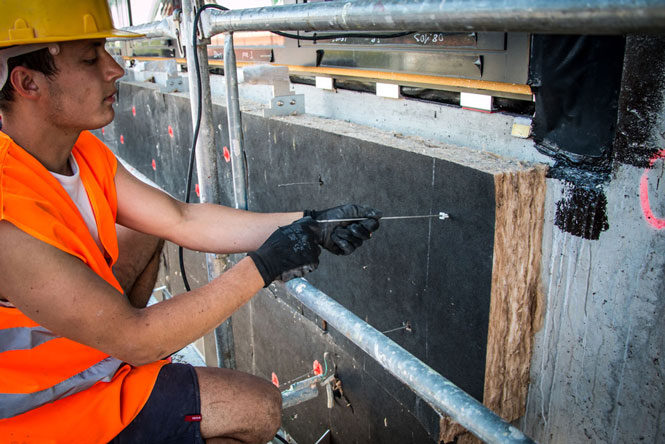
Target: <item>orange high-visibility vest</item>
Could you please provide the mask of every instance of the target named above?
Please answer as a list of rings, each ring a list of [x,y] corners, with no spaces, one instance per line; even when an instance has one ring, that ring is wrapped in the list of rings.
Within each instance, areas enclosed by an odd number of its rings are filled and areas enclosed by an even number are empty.
[[[161,361],[139,367],[132,367],[100,351],[57,335],[28,318],[19,309],[0,306],[0,442],[39,443],[107,443],[134,419],[149,397],[160,369],[167,361]],[[6,220],[28,234],[76,257],[118,290],[118,297],[125,297],[110,268],[119,255],[115,227],[117,204],[114,178],[117,167],[115,156],[102,142],[89,132],[83,132],[72,150],[80,169],[80,175],[95,215],[100,240],[105,251],[100,251],[77,208],[65,190],[43,165],[0,131],[0,220]]]

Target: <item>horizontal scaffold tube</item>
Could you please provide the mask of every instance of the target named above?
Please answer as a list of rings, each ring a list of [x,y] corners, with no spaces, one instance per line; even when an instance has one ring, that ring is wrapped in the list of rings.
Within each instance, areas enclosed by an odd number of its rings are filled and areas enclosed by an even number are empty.
[[[162,20],[134,26],[123,28],[125,30],[145,35],[146,38],[166,38],[177,39],[177,27],[173,15]]]
[[[405,384],[416,394],[438,411],[445,414],[487,443],[532,443],[533,441],[516,428],[505,421],[493,412],[397,344],[303,279],[295,279],[285,283],[288,292],[379,363],[394,376]]]
[[[203,25],[203,30],[207,37],[224,32],[245,31],[385,31],[409,30],[414,31],[490,31],[571,34],[665,33],[665,0],[414,0],[356,0],[352,1],[322,2],[235,10],[224,12],[217,10],[208,10]]]

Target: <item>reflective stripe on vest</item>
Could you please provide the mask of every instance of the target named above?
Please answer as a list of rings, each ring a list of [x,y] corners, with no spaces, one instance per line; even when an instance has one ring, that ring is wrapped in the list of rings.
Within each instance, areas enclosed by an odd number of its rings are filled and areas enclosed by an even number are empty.
[[[122,363],[122,361],[109,357],[93,365],[87,369],[69,378],[46,389],[31,393],[0,393],[0,419],[9,418],[89,388],[99,381],[109,382]],[[60,337],[42,326],[33,327],[17,327],[0,330],[0,353],[10,351],[30,350],[53,339]]]
[[[13,350],[28,350],[38,346],[52,339],[58,338],[58,336],[45,328],[40,326],[34,327],[18,327],[0,330],[0,353]]]
[[[85,370],[47,389],[38,392],[23,394],[14,394],[0,393],[0,419],[10,418],[46,404],[87,389],[91,387],[98,382],[109,382],[123,362],[110,356]]]

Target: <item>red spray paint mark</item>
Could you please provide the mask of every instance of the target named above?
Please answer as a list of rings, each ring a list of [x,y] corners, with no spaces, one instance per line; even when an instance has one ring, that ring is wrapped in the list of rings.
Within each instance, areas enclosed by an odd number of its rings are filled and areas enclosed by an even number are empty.
[[[197,197],[200,197],[200,188],[198,182],[195,186],[195,190]]]
[[[132,108],[132,112],[133,116],[136,116],[136,109],[134,105]]]
[[[101,128],[101,131],[102,135],[105,135],[105,129],[103,128]]]
[[[659,218],[654,215],[650,205],[648,190],[649,185],[648,180],[648,172],[652,169],[655,162],[660,159],[665,159],[665,150],[661,150],[651,158],[649,167],[645,169],[642,175],[640,185],[640,200],[644,216],[649,224],[656,229],[660,230],[665,228],[665,218]]]
[[[120,143],[123,144],[124,144],[124,137],[122,134],[120,137]]]
[[[183,419],[187,422],[201,422],[202,420],[202,415],[198,414],[194,414],[196,415],[186,415]]]
[[[231,157],[230,152],[227,146],[224,146],[223,150],[223,154],[224,158],[228,164],[229,161],[230,163]]]
[[[153,170],[156,171],[156,163],[155,159],[152,159],[152,161],[151,165]]]
[[[273,371],[272,374],[272,383],[277,387],[279,387],[279,381],[277,376]]]
[[[323,374],[323,370],[321,365],[318,360],[315,360],[313,363],[313,371],[316,376]]]
[[[171,125],[169,125],[168,128],[168,132],[169,136],[173,138],[174,136],[174,134],[173,129]]]

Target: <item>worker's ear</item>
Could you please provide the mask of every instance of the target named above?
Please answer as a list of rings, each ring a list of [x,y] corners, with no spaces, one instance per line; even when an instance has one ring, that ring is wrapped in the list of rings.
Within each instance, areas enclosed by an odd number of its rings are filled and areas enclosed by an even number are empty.
[[[16,94],[30,100],[35,100],[39,98],[41,93],[39,84],[43,84],[42,80],[43,74],[37,71],[21,66],[17,66],[11,71],[8,81],[11,82]]]

